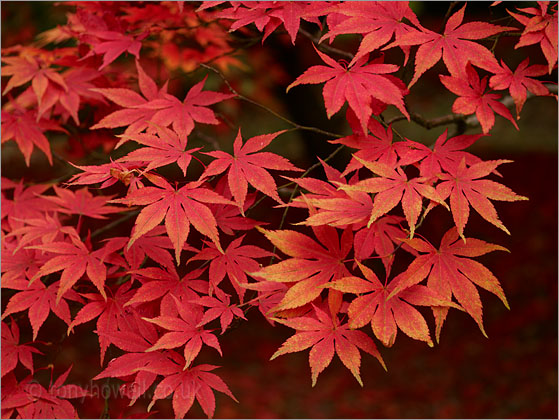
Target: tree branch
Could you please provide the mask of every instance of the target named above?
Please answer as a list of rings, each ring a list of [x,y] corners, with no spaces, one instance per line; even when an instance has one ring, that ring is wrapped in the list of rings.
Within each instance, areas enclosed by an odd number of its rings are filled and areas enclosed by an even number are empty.
[[[451,114],[431,119],[427,119],[415,112],[410,112],[410,119],[419,125],[427,129],[429,129],[443,125],[456,124],[464,123],[469,129],[480,125],[479,121],[475,115]],[[500,101],[500,102],[508,108],[512,108],[514,105],[514,100],[509,94]],[[405,116],[400,115],[394,117],[387,122],[388,125],[399,121],[406,120]],[[558,90],[557,85],[549,84],[545,85],[552,94],[557,94]],[[526,101],[538,96],[528,92]]]

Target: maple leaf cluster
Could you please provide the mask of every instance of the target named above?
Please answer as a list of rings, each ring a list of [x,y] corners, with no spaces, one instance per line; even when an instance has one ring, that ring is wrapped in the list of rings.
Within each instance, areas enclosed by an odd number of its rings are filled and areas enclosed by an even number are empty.
[[[93,380],[116,378],[131,406],[143,397],[151,398],[147,411],[170,395],[175,416],[183,419],[196,400],[209,418],[216,412],[215,390],[237,400],[204,355],[227,357],[219,343],[222,336],[259,311],[271,325],[281,324],[295,331],[270,358],[308,349],[312,386],[336,355],[361,385],[361,353],[372,355],[386,369],[378,345],[392,347],[399,331],[430,346],[435,345],[425,314],[433,313],[436,343],[443,338],[442,329],[450,309],[466,312],[485,334],[479,288],[492,292],[508,307],[503,287],[491,271],[475,258],[507,248],[472,237],[467,226],[472,209],[490,224],[509,234],[492,202],[528,200],[494,179],[505,160],[484,161],[466,150],[494,128],[496,112],[519,128],[509,109],[514,105],[518,119],[528,96],[551,96],[553,89],[544,81],[557,67],[557,3],[538,2],[538,7],[507,9],[507,26],[481,21],[464,22],[466,7],[450,7],[440,32],[424,27],[408,2],[209,2],[68,2],[67,22],[40,34],[34,44],[2,49],[3,75],[2,144],[15,143],[28,169],[37,164],[36,147],[45,155],[50,165],[66,164],[53,138],[81,143],[82,161],[68,162],[66,176],[48,184],[2,178],[2,418],[75,417],[79,414],[70,400],[92,396],[84,387],[66,383],[71,367],[47,386],[36,384],[37,358],[45,370],[52,339],[44,325],[53,314],[65,324],[63,335],[95,333],[99,347],[99,367]],[[324,63],[310,66],[286,83],[286,92],[319,84],[327,118],[345,109],[346,136],[298,124],[243,94],[241,79],[253,47],[263,49],[274,36],[288,49],[304,45]],[[456,95],[449,124],[458,122],[460,131],[445,129],[432,145],[402,136],[394,126],[400,121],[420,122],[406,100],[441,59],[448,73],[439,75],[440,87]],[[300,167],[277,153],[294,130],[312,131],[353,154],[343,168],[329,164],[335,153],[308,168]],[[245,101],[279,118],[288,127],[272,132],[231,123]],[[539,44],[546,64],[536,55],[516,63],[495,54],[500,40],[521,30],[516,48]],[[448,227],[437,248],[419,231],[424,219],[436,213]],[[286,213],[295,207],[303,217],[285,228]],[[357,40],[354,50],[337,48],[337,38]],[[476,116],[475,133],[465,134],[466,115]],[[100,144],[105,152],[95,159],[86,159]],[[399,114],[391,123],[383,115],[388,109]],[[403,269],[394,262],[409,261]]]

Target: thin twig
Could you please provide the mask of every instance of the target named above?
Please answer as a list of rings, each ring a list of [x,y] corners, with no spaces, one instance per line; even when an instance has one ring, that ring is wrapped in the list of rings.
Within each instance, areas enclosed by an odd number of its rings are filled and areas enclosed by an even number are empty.
[[[317,47],[317,48],[326,52],[330,52],[347,58],[353,61],[354,55],[347,51],[336,48],[324,43],[319,43],[320,39],[312,35],[312,34],[301,28],[300,27],[299,32],[300,33],[312,41]]]
[[[315,132],[326,136],[336,138],[343,137],[343,135],[323,130],[316,127],[307,126],[301,125],[293,121],[292,121],[266,106],[256,101],[241,94],[231,86],[229,82],[221,72],[215,68],[204,63],[200,63],[200,66],[212,71],[219,75],[227,86],[230,91],[239,99],[252,104],[261,108],[265,110],[279,119],[300,130]]]

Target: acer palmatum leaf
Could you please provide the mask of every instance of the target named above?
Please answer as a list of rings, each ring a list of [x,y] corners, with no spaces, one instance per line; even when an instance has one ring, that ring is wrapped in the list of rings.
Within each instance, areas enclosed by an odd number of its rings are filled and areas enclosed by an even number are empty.
[[[145,320],[170,331],[161,336],[154,345],[147,349],[146,352],[156,351],[162,349],[171,349],[184,346],[184,354],[185,362],[184,369],[187,369],[199,353],[203,344],[214,348],[222,355],[221,349],[217,337],[210,332],[213,330],[204,330],[199,325],[203,318],[203,311],[200,306],[178,300],[173,295],[180,318],[171,316],[163,315],[153,318],[142,318]]]
[[[2,62],[7,63],[2,68],[2,76],[12,76],[8,82],[2,94],[3,96],[12,89],[31,81],[31,85],[36,97],[37,102],[40,110],[44,94],[50,84],[55,84],[66,91],[69,90],[62,75],[53,69],[43,66],[37,58],[29,54],[21,57],[2,57]],[[41,116],[40,112],[37,117],[37,121]]]
[[[557,63],[558,55],[558,22],[557,5],[553,3],[549,11],[548,6],[550,2],[538,2],[539,7],[534,7],[519,9],[517,10],[534,16],[530,17],[512,12],[507,10],[510,15],[523,25],[525,26],[518,42],[515,46],[515,49],[526,46],[540,43],[540,47],[548,63],[548,73],[550,74]]]
[[[20,332],[17,323],[12,320],[9,327],[5,322],[1,322],[1,376],[3,377],[17,367],[18,361],[32,373],[34,373],[32,353],[44,354],[40,351],[30,345],[19,343],[20,339]]]
[[[31,279],[32,282],[38,278],[62,270],[62,274],[60,278],[60,285],[57,295],[56,301],[58,303],[64,294],[85,274],[96,287],[105,300],[106,299],[105,284],[107,273],[107,268],[104,261],[106,256],[117,249],[111,249],[104,247],[94,251],[89,250],[86,245],[79,238],[75,232],[73,235],[68,236],[71,242],[55,242],[48,244],[28,246],[27,249],[35,249],[50,253],[57,255],[49,259]]]
[[[224,251],[220,251],[214,246],[210,245],[203,249],[188,261],[210,261],[209,274],[209,293],[212,294],[213,290],[217,288],[226,275],[233,286],[239,297],[241,304],[246,290],[240,285],[248,282],[246,273],[251,273],[257,271],[261,265],[255,260],[257,259],[274,256],[274,254],[253,245],[241,245],[245,235],[242,235],[231,242]]]
[[[53,165],[49,142],[44,133],[45,131],[52,130],[65,132],[58,122],[49,120],[43,118],[37,121],[36,117],[37,112],[33,110],[25,110],[17,109],[11,112],[3,110],[1,111],[2,143],[13,139],[24,156],[26,165],[30,166],[31,155],[35,146],[39,148],[46,156],[50,164]]]
[[[431,186],[429,180],[421,177],[409,179],[400,167],[395,168],[379,162],[373,162],[362,160],[354,155],[354,158],[378,176],[360,181],[352,185],[340,185],[339,188],[350,191],[361,191],[375,194],[373,206],[368,223],[368,228],[376,220],[394,208],[400,201],[410,229],[410,236],[413,237],[418,219],[422,209],[422,196],[443,206],[448,209],[443,197]]]
[[[542,96],[548,96],[550,93],[546,86],[541,82],[532,77],[542,76],[547,73],[547,68],[543,65],[535,65],[529,66],[529,58],[526,59],[520,63],[514,71],[511,71],[507,65],[501,59],[501,71],[492,76],[489,81],[489,85],[493,89],[499,90],[508,89],[515,103],[517,118],[518,119],[523,106],[527,98],[527,92],[528,90],[535,95]]]
[[[64,384],[72,367],[71,365],[67,370],[56,379],[53,384],[51,379],[48,390],[30,376],[22,380],[20,384],[21,395],[19,400],[19,404],[15,404],[19,415],[23,418],[78,418],[78,414],[75,407],[67,400],[87,397],[92,395],[86,389],[74,384]]]
[[[470,258],[483,255],[490,252],[499,250],[508,251],[503,247],[472,238],[465,238],[461,241],[456,228],[452,228],[443,236],[439,249],[422,239],[417,238],[403,240],[406,244],[421,253],[399,277],[399,282],[389,295],[388,299],[400,292],[428,278],[427,286],[449,302],[453,295],[462,307],[474,318],[484,335],[486,335],[482,321],[482,304],[475,285],[485,289],[498,296],[507,308],[509,308],[508,302],[498,281],[492,273],[484,266]],[[436,321],[436,337],[439,342],[440,332],[449,308],[433,308]]]
[[[424,286],[415,286],[395,292],[400,279],[394,278],[387,286],[382,284],[372,270],[358,262],[359,267],[365,279],[358,277],[346,277],[330,283],[327,287],[346,293],[359,294],[348,306],[349,327],[353,329],[361,328],[369,322],[375,335],[386,347],[391,347],[395,341],[398,328],[411,338],[425,342],[432,347],[433,345],[427,324],[420,312],[412,305],[431,306],[439,306],[461,308],[447,299],[440,296],[435,291]]]
[[[208,177],[220,174],[228,169],[228,185],[235,201],[242,213],[248,190],[248,184],[280,203],[283,203],[278,194],[275,182],[267,169],[297,171],[302,171],[293,165],[284,157],[268,152],[257,152],[272,142],[277,136],[281,135],[284,131],[256,136],[249,139],[243,144],[240,128],[233,144],[234,151],[233,156],[221,151],[215,151],[204,153],[215,158],[205,170],[202,177]]]
[[[68,189],[60,188],[54,185],[53,188],[57,196],[42,195],[42,197],[56,205],[55,210],[58,212],[68,214],[76,214],[82,216],[86,216],[98,219],[106,219],[106,214],[117,213],[124,209],[106,204],[112,198],[109,196],[95,196],[86,188],[82,188],[78,190],[74,191]]]
[[[124,198],[111,201],[133,205],[145,205],[136,219],[135,229],[127,246],[129,248],[137,239],[157,226],[164,220],[167,234],[174,245],[176,262],[180,264],[180,254],[188,236],[191,224],[201,233],[211,239],[219,250],[222,250],[219,240],[216,220],[209,208],[203,203],[234,204],[230,201],[209,189],[201,187],[203,180],[188,183],[177,190],[161,177],[158,181],[152,178],[157,183],[156,187],[144,187],[131,192]]]
[[[401,160],[408,162],[420,161],[419,165],[420,175],[429,179],[437,176],[444,172],[447,172],[455,169],[463,158],[465,160],[465,164],[470,165],[481,162],[481,159],[470,153],[462,150],[470,146],[483,136],[482,134],[468,135],[465,134],[450,138],[447,138],[448,130],[445,130],[436,140],[433,148],[428,147],[420,143],[407,140],[410,150],[416,149],[412,152],[415,155],[410,159],[405,152]]]
[[[73,290],[67,290],[60,300],[56,292],[59,288],[60,281],[54,282],[47,287],[42,281],[35,281],[25,289],[13,295],[10,299],[2,315],[2,320],[11,314],[26,310],[33,332],[33,340],[36,340],[39,330],[51,311],[68,325],[71,323],[71,316],[69,306],[65,299],[77,301],[81,300],[80,296]]]
[[[403,21],[406,19],[415,25],[420,26],[416,16],[407,2],[352,1],[354,2],[341,2],[334,11],[349,18],[331,26],[329,32],[322,37],[320,41],[328,39],[332,40],[335,36],[346,34],[359,33],[363,35],[359,48],[351,63],[352,64],[361,57],[378,49],[390,41],[393,36],[398,39],[414,28]],[[410,47],[401,47],[405,55],[405,64],[409,54]]]
[[[510,233],[500,220],[494,207],[490,200],[513,201],[527,200],[529,198],[515,194],[510,188],[496,182],[485,179],[479,179],[490,175],[500,164],[511,162],[507,160],[501,160],[478,162],[467,168],[464,157],[455,169],[449,168],[449,172],[439,175],[442,182],[437,185],[436,190],[442,199],[450,198],[450,209],[459,235],[464,238],[463,232],[469,217],[470,205],[486,220],[509,234]]]
[[[164,98],[167,94],[167,84],[158,90],[154,82],[145,72],[137,60],[136,64],[138,75],[138,82],[142,95],[130,89],[122,88],[96,88],[91,90],[101,94],[114,103],[124,108],[116,111],[104,117],[89,129],[109,128],[126,127],[124,134],[132,134],[140,132],[148,127],[148,123],[156,113],[156,109],[140,107],[155,100]],[[122,141],[114,147],[118,147],[125,141]]]
[[[478,43],[471,41],[486,38],[499,33],[516,29],[517,28],[494,25],[487,22],[471,22],[462,24],[466,5],[459,10],[447,20],[443,35],[424,28],[417,30],[409,31],[384,48],[387,49],[395,46],[404,47],[420,45],[416,53],[415,62],[415,73],[408,87],[413,86],[422,74],[436,64],[441,58],[452,76],[457,78],[465,76],[465,69],[469,60],[476,66],[489,71],[498,70],[499,66],[495,56],[485,47]]]
[[[287,91],[300,84],[316,84],[326,82],[323,89],[323,95],[328,118],[340,110],[343,104],[347,102],[360,121],[363,131],[366,132],[369,118],[372,113],[371,104],[372,99],[396,106],[409,120],[409,115],[405,108],[402,90],[389,78],[385,76],[398,70],[398,66],[391,64],[374,63],[366,64],[369,56],[365,56],[346,68],[327,55],[320,52],[315,48],[316,52],[328,66],[321,65],[310,67],[292,83],[288,86]]]
[[[466,67],[466,76],[455,77],[440,75],[440,79],[447,89],[459,96],[453,104],[452,108],[453,112],[466,115],[473,114],[474,112],[482,128],[484,134],[488,133],[494,125],[495,119],[494,113],[497,113],[510,121],[514,125],[517,130],[519,129],[509,110],[502,102],[497,100],[501,97],[497,94],[485,92],[487,85],[487,76],[480,80],[478,74],[469,63]]]
[[[149,171],[175,162],[181,170],[184,176],[186,176],[186,172],[192,158],[192,154],[201,148],[185,149],[187,144],[187,137],[179,135],[172,130],[164,127],[153,124],[155,133],[138,133],[126,136],[127,140],[132,140],[144,146],[134,150],[118,160],[120,162],[135,162],[140,161],[149,162],[144,171]]]
[[[336,229],[330,226],[315,226],[313,230],[321,244],[299,232],[291,230],[278,230],[274,231],[256,228],[261,232],[281,251],[291,257],[275,264],[269,265],[254,273],[248,273],[252,276],[275,282],[296,282],[286,293],[276,310],[293,309],[311,302],[317,298],[323,289],[323,285],[330,281],[349,275],[349,272],[343,263],[352,247],[353,237],[352,229],[345,229],[340,238]]]
[[[333,317],[317,305],[313,305],[314,315],[287,319],[273,319],[278,322],[296,330],[296,334],[288,339],[274,354],[270,361],[283,354],[301,351],[312,347],[309,356],[309,363],[311,368],[312,386],[315,386],[318,376],[330,363],[335,352],[344,365],[349,369],[361,386],[363,386],[359,371],[361,363],[360,350],[375,356],[386,371],[385,364],[372,339],[361,331],[350,329],[347,323],[341,323],[337,316]]]

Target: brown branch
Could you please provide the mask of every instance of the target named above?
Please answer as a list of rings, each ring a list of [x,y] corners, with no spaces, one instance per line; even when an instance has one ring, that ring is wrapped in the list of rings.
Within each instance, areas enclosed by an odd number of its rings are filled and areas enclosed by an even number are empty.
[[[480,124],[475,114],[468,116],[465,120],[465,124],[470,128],[479,126]],[[515,104],[513,98],[509,95],[508,95],[499,101],[508,108],[513,108]],[[545,87],[553,94],[557,94],[558,90],[558,86],[555,84],[546,84]],[[539,96],[532,93],[528,91],[526,99],[526,103],[529,100]]]
[[[421,115],[414,112],[410,112],[410,119],[414,122],[423,127],[427,129],[430,129],[438,126],[451,124],[456,123],[465,119],[465,115],[451,114],[431,119],[427,119]],[[386,123],[391,124],[402,120],[406,120],[406,117],[402,115],[393,118]]]
[[[472,115],[451,114],[431,119],[427,119],[419,114],[414,112],[410,112],[410,119],[419,125],[427,129],[429,129],[443,125],[456,124],[464,123],[469,128],[473,128],[479,126],[480,124],[476,116]],[[512,108],[514,105],[514,100],[509,94],[500,101],[500,102],[508,108]],[[402,114],[389,120],[386,124],[391,124],[407,119]],[[551,93],[557,94],[557,85],[550,84],[546,84],[546,86]],[[528,92],[526,101],[538,96]]]

